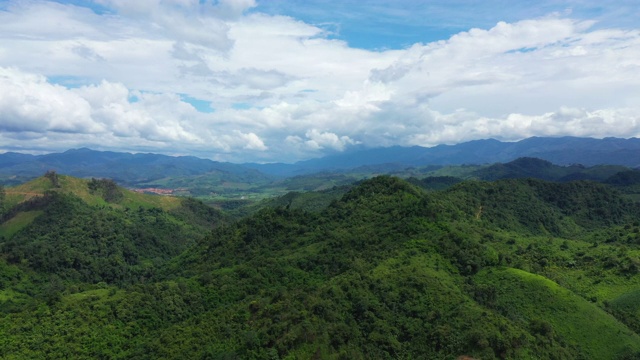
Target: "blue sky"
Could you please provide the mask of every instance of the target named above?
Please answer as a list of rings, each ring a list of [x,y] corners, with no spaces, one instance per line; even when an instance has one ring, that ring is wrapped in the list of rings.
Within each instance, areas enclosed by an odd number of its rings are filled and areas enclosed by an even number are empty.
[[[617,26],[632,27],[638,25],[640,13],[638,1],[574,1],[542,0],[538,1],[468,0],[435,1],[431,0],[358,1],[296,0],[270,0],[258,2],[258,6],[253,11],[259,11],[274,15],[286,15],[327,29],[333,37],[347,41],[350,46],[368,49],[402,49],[417,43],[425,43],[447,39],[454,34],[474,28],[490,28],[499,21],[512,22],[528,18],[542,17],[553,13],[570,14],[576,18],[597,20],[603,26]]]
[[[290,162],[365,147],[451,144],[485,137],[513,141],[532,136],[640,137],[640,8],[638,1],[543,0],[539,1],[443,1],[217,0],[97,0],[93,1],[1,0],[0,5],[0,135],[0,150],[40,153],[83,147],[107,150],[192,155],[226,161]]]

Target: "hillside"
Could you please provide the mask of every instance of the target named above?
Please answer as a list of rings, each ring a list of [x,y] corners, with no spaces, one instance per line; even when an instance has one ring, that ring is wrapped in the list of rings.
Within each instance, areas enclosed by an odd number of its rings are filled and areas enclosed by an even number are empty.
[[[43,196],[46,192],[51,191],[62,194],[72,194],[78,197],[90,205],[108,205],[119,208],[136,208],[140,206],[145,208],[156,207],[166,210],[171,210],[181,205],[181,199],[174,197],[151,196],[134,192],[117,186],[114,182],[109,181],[102,183],[92,190],[90,185],[92,181],[65,175],[58,175],[54,172],[48,172],[51,178],[43,176],[22,184],[12,187],[5,188],[6,198],[6,206],[10,207],[33,198]],[[105,186],[113,188],[113,192],[110,196],[105,193]]]
[[[507,163],[497,163],[472,172],[470,176],[476,178],[489,181],[512,178],[533,178],[550,181],[561,181],[590,180],[603,182],[608,180],[611,177],[621,172],[629,171],[629,169],[623,166],[607,165],[598,165],[590,167],[586,167],[582,165],[572,165],[564,166],[556,165],[548,161],[536,158],[522,157]]]
[[[109,205],[90,205],[75,195],[49,191],[50,202],[19,212],[34,221],[2,241],[0,267],[0,346],[10,358],[312,358],[342,359],[399,358],[451,359],[465,354],[480,359],[528,358],[601,359],[631,359],[640,356],[640,326],[635,315],[640,307],[640,208],[607,186],[591,182],[551,183],[539,180],[468,181],[449,185],[445,191],[427,191],[394,177],[378,177],[347,188],[337,188],[328,193],[291,194],[249,216],[198,237],[175,212],[155,208],[128,210]],[[206,210],[191,202],[190,218]],[[323,198],[332,199],[317,207],[305,207]]]
[[[225,220],[225,215],[194,200],[138,194],[116,186],[111,180],[85,180],[48,172],[45,176],[19,186],[5,189],[5,209],[0,215],[0,247],[5,261],[20,267],[24,265],[44,277],[54,276],[58,279],[91,283],[103,281],[109,283],[128,283],[149,275],[155,266],[175,256],[199,239],[207,232]]]

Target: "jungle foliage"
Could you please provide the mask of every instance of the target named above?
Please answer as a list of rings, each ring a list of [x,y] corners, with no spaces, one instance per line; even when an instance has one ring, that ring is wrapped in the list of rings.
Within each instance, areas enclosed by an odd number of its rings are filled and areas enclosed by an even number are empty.
[[[193,199],[183,200],[180,206],[166,210],[156,207],[129,208],[106,202],[92,204],[70,193],[53,191],[16,205],[0,226],[0,345],[6,358],[221,359],[454,359],[462,355],[485,359],[640,359],[640,206],[606,185],[585,181],[554,183],[530,179],[461,182],[451,178],[406,181],[383,175],[348,187],[339,187],[316,193],[290,193],[235,221]]]

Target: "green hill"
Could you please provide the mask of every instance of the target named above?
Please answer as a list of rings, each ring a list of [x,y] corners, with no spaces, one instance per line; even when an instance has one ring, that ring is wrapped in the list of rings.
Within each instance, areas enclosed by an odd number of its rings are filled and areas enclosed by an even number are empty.
[[[532,179],[508,179],[494,182],[468,181],[448,189],[441,195],[457,209],[463,212],[465,217],[472,217],[489,227],[539,234],[548,234],[556,236],[572,236],[584,231],[622,223],[636,217],[640,209],[640,205],[624,200],[617,191],[599,183],[584,181],[564,183],[555,183]]]
[[[613,223],[622,223],[639,215],[632,205],[621,200],[620,209],[593,223],[585,220],[584,212],[600,209],[617,196],[607,188],[595,183],[550,184],[540,181],[523,180],[492,183],[467,183],[445,192],[428,195],[398,179],[383,177],[361,183],[317,216],[284,209],[264,211],[240,222],[224,233],[218,233],[181,256],[167,269],[168,273],[197,279],[207,287],[236,290],[219,294],[222,304],[236,304],[236,312],[248,307],[252,326],[236,329],[241,332],[255,332],[257,348],[276,348],[278,354],[304,358],[317,354],[322,358],[395,358],[407,354],[419,358],[453,358],[462,354],[472,354],[480,358],[612,358],[638,352],[638,335],[600,308],[574,292],[583,291],[579,286],[561,289],[547,278],[520,270],[500,270],[503,266],[512,264],[562,280],[565,272],[594,270],[582,260],[604,257],[610,251],[573,238],[576,245],[563,244],[568,240],[537,238],[538,227],[522,222],[528,209],[537,207],[540,214],[550,212],[566,217],[571,231],[559,228],[557,234],[585,234]],[[503,292],[514,291],[512,307],[518,314],[511,316],[483,299],[482,290],[495,279],[486,276],[489,269],[519,276],[496,286]],[[486,199],[481,191],[503,195],[493,198],[495,209],[501,203],[504,209],[498,214],[489,209],[485,221],[467,209],[465,201]],[[622,259],[609,259],[610,266],[596,261],[595,266],[614,273],[599,275],[632,288],[638,283],[637,274],[621,278]],[[203,340],[242,358],[247,356],[246,349],[213,336]],[[522,250],[532,255],[516,260],[518,249],[510,249],[508,234],[518,234],[518,240],[533,246]],[[599,276],[585,273],[582,283],[591,284]],[[530,294],[545,290],[552,295],[530,298]],[[613,337],[598,337],[599,331],[613,331]],[[172,328],[166,338],[176,339],[178,328]],[[511,214],[509,221],[495,222],[506,214]],[[599,290],[604,294],[614,292],[604,285]],[[555,311],[533,310],[546,305]],[[562,326],[580,327],[578,333]],[[555,198],[555,192],[564,192],[564,198]],[[512,286],[518,281],[524,282],[521,288]],[[288,343],[280,344],[279,338],[290,339]],[[276,331],[274,319],[280,319]]]
[[[638,352],[640,348],[640,336],[602,309],[542,276],[529,273],[518,269],[509,268],[484,271],[475,276],[474,280],[484,305],[524,328],[528,328],[539,343],[560,343],[566,352],[580,353],[590,359],[612,359],[626,352]]]
[[[119,208],[136,208],[140,206],[147,208],[156,207],[165,210],[170,210],[179,207],[182,201],[178,198],[163,196],[154,196],[138,193],[119,187],[114,183],[108,180],[102,180],[102,184],[92,190],[90,186],[92,182],[96,182],[101,183],[100,179],[95,179],[89,180],[72,177],[49,172],[50,176],[43,176],[13,187],[9,187],[5,188],[6,198],[6,207],[11,207],[35,197],[43,196],[47,192],[55,192],[63,194],[71,194],[81,199],[86,203],[90,205],[108,205]],[[112,186],[119,195],[112,199],[105,199],[104,186]]]
[[[0,346],[8,358],[273,359],[452,359],[465,355],[481,359],[629,359],[640,357],[637,315],[640,284],[640,213],[636,204],[627,201],[609,187],[591,182],[550,183],[539,180],[466,181],[441,191],[427,190],[397,178],[385,176],[363,181],[327,203],[321,195],[292,193],[248,216],[204,233],[202,224],[184,219],[216,215],[192,200],[168,212],[158,208],[123,209],[120,204],[91,205],[76,196],[50,191],[50,201],[31,211],[42,211],[31,223],[2,242],[0,262]]]
[[[42,214],[42,209],[55,195],[68,195],[80,199],[85,204],[91,206],[107,206],[113,209],[137,209],[141,208],[148,209],[157,208],[167,211],[177,210],[182,206],[183,200],[175,197],[147,195],[134,192],[117,186],[113,181],[106,179],[94,179],[88,180],[57,174],[49,171],[46,175],[16,186],[4,188],[4,200],[0,209],[0,235],[8,238],[28,225]]]
[[[507,163],[497,163],[475,171],[470,175],[476,178],[490,181],[502,179],[519,178],[533,178],[551,181],[568,181],[583,180],[604,181],[620,172],[627,172],[629,169],[623,166],[607,165],[599,165],[588,167],[579,164],[566,166],[555,165],[548,161],[536,158],[526,157],[522,157]]]
[[[61,279],[70,281],[119,283],[132,282],[153,272],[154,266],[178,254],[224,220],[225,216],[195,200],[139,194],[118,187],[110,180],[86,180],[65,176],[53,175],[49,175],[6,190],[9,207],[0,219],[0,247],[4,259],[10,264],[20,265],[44,275],[55,275]]]

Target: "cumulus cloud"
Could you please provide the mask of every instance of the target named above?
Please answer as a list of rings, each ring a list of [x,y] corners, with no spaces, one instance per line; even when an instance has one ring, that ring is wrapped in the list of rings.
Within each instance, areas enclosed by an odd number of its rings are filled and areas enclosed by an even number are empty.
[[[232,85],[240,86],[245,85],[251,88],[263,90],[268,90],[283,86],[295,78],[277,70],[261,70],[253,68],[242,68],[234,75],[231,86]]]
[[[244,149],[266,151],[268,148],[260,138],[254,133],[250,133],[246,134],[239,132],[237,134],[239,138],[245,142]]]
[[[234,43],[228,36],[228,26],[220,17],[237,16],[252,5],[246,1],[232,0],[221,1],[217,4],[195,0],[149,0],[137,1],[115,0],[98,0],[98,3],[115,9],[125,17],[136,20],[143,24],[147,23],[150,30],[163,32],[166,37],[220,51],[228,51]]]
[[[432,145],[492,137],[511,141],[530,136],[639,136],[640,98],[640,29],[598,28],[594,22],[555,15],[513,22],[500,22],[486,29],[473,28],[437,42],[418,43],[401,50],[368,50],[352,48],[344,41],[329,38],[322,28],[290,17],[264,14],[253,0],[198,1],[194,0],[99,0],[109,11],[99,14],[85,7],[35,0],[12,3],[0,12],[0,142],[6,149],[24,146],[25,137],[39,149],[97,145],[114,149],[131,149],[131,143],[146,151],[189,153],[222,160],[294,161],[355,146]],[[196,100],[211,105],[212,113],[199,112]]]
[[[24,147],[19,142],[28,138],[33,145],[55,141],[49,149],[63,150],[67,147],[88,146],[103,148],[115,148],[130,149],[139,147],[164,151],[168,149],[188,149],[199,151],[206,149],[223,152],[264,151],[268,149],[259,136],[251,132],[245,133],[228,128],[217,131],[207,128],[206,114],[201,114],[191,104],[184,102],[177,94],[160,94],[131,91],[122,84],[103,81],[99,84],[70,89],[50,83],[42,76],[25,73],[13,68],[0,68],[0,93],[4,94],[0,99],[0,137],[8,150]]]
[[[339,136],[334,133],[330,132],[321,132],[315,129],[312,129],[305,134],[308,139],[305,143],[312,149],[319,149],[328,148],[340,151],[344,150],[346,145],[352,145],[358,143],[347,136]]]
[[[13,68],[0,68],[0,121],[0,129],[4,132],[11,132],[15,133],[24,132],[34,133],[55,132],[84,132],[99,131],[101,127],[89,120],[90,110],[90,105],[83,99],[64,87],[53,85],[47,82],[43,76],[22,73],[18,70]]]

